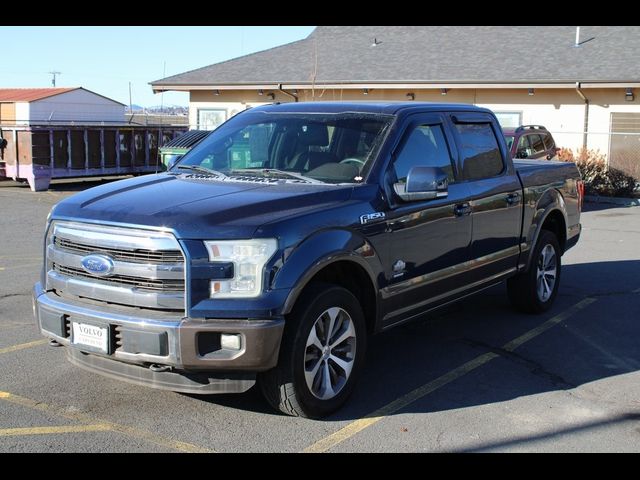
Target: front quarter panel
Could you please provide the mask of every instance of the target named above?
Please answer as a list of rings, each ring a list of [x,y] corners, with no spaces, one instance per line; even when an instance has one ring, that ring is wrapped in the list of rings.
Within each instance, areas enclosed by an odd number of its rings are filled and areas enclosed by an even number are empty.
[[[273,289],[290,291],[283,309],[283,314],[289,313],[303,289],[316,274],[325,267],[337,261],[348,261],[353,262],[365,270],[378,291],[384,278],[381,260],[373,245],[357,231],[348,229],[332,229],[319,232],[309,237],[293,248],[286,251],[282,268],[277,272],[272,285]]]

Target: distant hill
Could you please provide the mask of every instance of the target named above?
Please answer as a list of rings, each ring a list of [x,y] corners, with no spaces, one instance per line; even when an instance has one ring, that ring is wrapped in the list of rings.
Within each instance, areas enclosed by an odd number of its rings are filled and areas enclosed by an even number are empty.
[[[127,105],[125,111],[127,113],[142,113],[155,114],[178,115],[188,115],[188,107],[177,105],[169,105],[145,107],[139,105],[133,104],[130,109]]]
[[[127,105],[125,109],[126,113],[136,112],[140,112],[144,111],[144,107],[141,106],[136,104],[133,104],[132,106],[131,104],[131,108]]]
[[[176,105],[166,105],[160,106],[156,105],[156,106],[147,107],[145,111],[152,113],[160,113],[176,115],[188,115],[188,111],[189,111],[188,107],[184,106]]]

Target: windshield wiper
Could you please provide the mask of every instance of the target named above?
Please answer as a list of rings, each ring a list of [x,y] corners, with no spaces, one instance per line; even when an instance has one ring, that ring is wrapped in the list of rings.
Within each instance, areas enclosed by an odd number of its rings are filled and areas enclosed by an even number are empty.
[[[211,169],[197,165],[179,165],[175,168],[179,169],[188,170],[204,173],[221,177],[228,177],[224,173]]]
[[[234,172],[249,173],[257,172],[266,175],[270,174],[270,173],[288,176],[305,182],[306,183],[320,184],[324,184],[325,182],[309,177],[304,176],[296,173],[282,170],[269,168],[264,168],[260,169],[243,169],[233,170]]]

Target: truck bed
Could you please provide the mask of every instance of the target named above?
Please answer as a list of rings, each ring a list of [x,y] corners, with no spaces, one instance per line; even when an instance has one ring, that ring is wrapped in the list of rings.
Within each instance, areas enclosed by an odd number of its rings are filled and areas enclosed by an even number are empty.
[[[580,180],[580,174],[575,164],[571,162],[566,162],[539,160],[515,160],[514,158],[513,163],[525,189],[531,187],[552,186],[559,188],[565,184],[569,180]]]

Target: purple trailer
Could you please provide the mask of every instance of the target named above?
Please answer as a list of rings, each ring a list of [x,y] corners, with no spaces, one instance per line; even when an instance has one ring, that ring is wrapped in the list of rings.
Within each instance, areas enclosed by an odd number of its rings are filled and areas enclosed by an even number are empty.
[[[15,180],[26,179],[33,191],[48,190],[51,179],[93,176],[137,174],[148,173],[162,170],[158,154],[158,148],[188,130],[186,126],[137,126],[129,124],[104,126],[88,125],[24,126],[1,126],[4,147],[0,149],[0,174]]]

